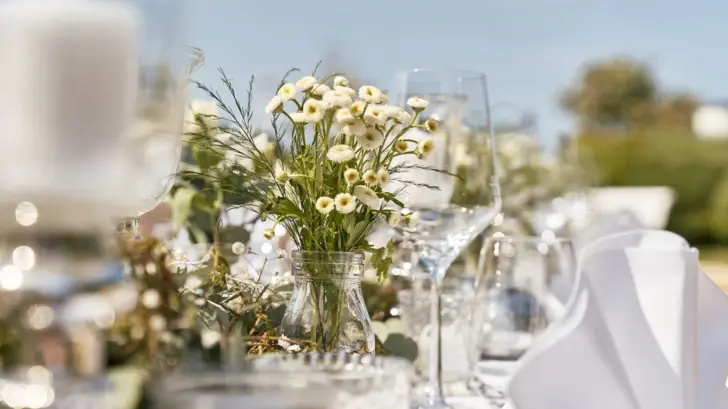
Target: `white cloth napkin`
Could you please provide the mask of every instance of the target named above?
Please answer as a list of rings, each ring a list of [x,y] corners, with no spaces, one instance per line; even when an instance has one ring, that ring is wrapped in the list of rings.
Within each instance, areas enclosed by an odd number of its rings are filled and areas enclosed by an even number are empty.
[[[607,214],[601,216],[579,231],[575,232],[574,239],[575,250],[579,253],[587,246],[594,241],[613,234],[644,228],[644,226],[637,216],[629,210],[623,210],[618,212]]]
[[[696,251],[688,249],[684,239],[667,232],[640,230],[620,234],[598,240],[585,248],[580,258],[580,278],[563,320],[555,324],[535,342],[534,346],[524,357],[509,386],[511,409],[712,409],[728,407],[728,390],[725,385],[728,364],[728,299],[699,268]]]

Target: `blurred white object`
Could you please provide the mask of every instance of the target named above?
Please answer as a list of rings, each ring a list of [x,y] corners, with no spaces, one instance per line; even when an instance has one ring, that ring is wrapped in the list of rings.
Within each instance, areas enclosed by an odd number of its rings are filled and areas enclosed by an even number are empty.
[[[611,213],[626,210],[632,211],[643,224],[649,228],[661,229],[666,227],[672,206],[676,198],[674,191],[668,187],[613,187],[609,188],[597,188],[592,190],[592,204],[596,213]]]
[[[574,241],[577,255],[581,256],[581,250],[593,242],[602,238],[634,230],[645,228],[645,225],[639,220],[635,214],[628,210],[622,210],[620,211],[604,215],[594,220],[589,224],[575,233]]]
[[[728,108],[720,105],[705,105],[696,109],[692,118],[692,126],[694,134],[702,139],[724,139],[728,138]]]
[[[32,202],[41,214],[37,225],[78,229],[91,226],[107,225],[124,207],[127,158],[123,147],[125,136],[132,126],[137,93],[140,18],[134,9],[118,2],[84,1],[13,1],[0,4],[0,101],[0,122],[4,123],[0,142],[0,194],[5,202],[26,200]],[[17,225],[10,217],[0,217],[0,225],[7,229]]]
[[[614,409],[660,408],[665,409],[711,409],[728,407],[728,390],[724,384],[728,367],[728,353],[724,347],[728,341],[728,297],[699,269],[696,252],[687,248],[687,242],[670,232],[639,230],[603,238],[588,246],[581,256],[581,282],[570,302],[567,316],[540,338],[524,358],[509,387],[512,409]],[[559,377],[551,376],[558,367]]]

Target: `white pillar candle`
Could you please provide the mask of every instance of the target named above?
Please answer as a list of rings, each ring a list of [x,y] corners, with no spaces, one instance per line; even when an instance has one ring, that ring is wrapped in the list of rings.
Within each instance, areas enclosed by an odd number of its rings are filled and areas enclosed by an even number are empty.
[[[0,4],[0,164],[0,225],[3,230],[15,224],[14,210],[19,201],[31,201],[38,209],[38,224],[56,228],[82,228],[111,220],[123,203],[125,161],[124,136],[133,122],[138,84],[139,33],[140,22],[135,9],[118,2],[78,0],[25,0]]]

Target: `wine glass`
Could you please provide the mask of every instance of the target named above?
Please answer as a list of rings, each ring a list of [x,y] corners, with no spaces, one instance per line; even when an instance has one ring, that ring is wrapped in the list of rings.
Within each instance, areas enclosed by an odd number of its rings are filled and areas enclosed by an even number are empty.
[[[469,244],[488,227],[501,207],[494,139],[490,119],[485,75],[471,71],[438,71],[418,69],[398,75],[391,97],[399,99],[400,105],[410,97],[421,97],[430,101],[429,108],[418,117],[421,121],[431,117],[439,122],[439,131],[427,135],[417,129],[408,132],[405,138],[416,141],[431,138],[434,148],[432,154],[412,167],[397,176],[399,187],[407,211],[420,213],[420,221],[415,227],[399,227],[397,232],[416,244],[418,264],[429,274],[432,283],[430,293],[431,299],[430,318],[432,327],[429,363],[429,381],[427,399],[418,407],[425,408],[448,408],[442,392],[441,331],[441,291],[443,280],[450,265]],[[472,146],[487,147],[487,153],[473,156],[468,155]],[[457,177],[464,182],[457,186],[466,185],[472,189],[456,189]],[[431,168],[441,169],[436,173]]]
[[[488,238],[483,249],[479,269],[479,279],[472,325],[481,331],[481,335],[475,338],[474,356],[471,362],[472,386],[479,391],[497,407],[504,405],[506,385],[520,357],[530,348],[534,341],[551,323],[560,318],[576,281],[575,252],[571,241],[567,239],[534,237],[511,237],[506,236]]]
[[[178,170],[182,149],[182,132],[169,132],[157,126],[150,122],[148,116],[154,116],[157,109],[154,104],[164,101],[165,88],[170,86],[155,67],[141,71],[141,95],[150,101],[146,108],[147,112],[141,111],[136,125],[131,134],[134,160],[137,177],[132,187],[131,192],[137,199],[136,215],[132,217],[125,217],[120,220],[117,229],[122,235],[132,237],[136,239],[140,239],[139,217],[158,206],[167,196],[174,184],[174,173]],[[183,82],[177,85],[183,87],[182,93],[185,93],[186,83],[190,75],[204,64],[204,54],[201,49],[194,47],[188,47],[190,61],[182,76]]]

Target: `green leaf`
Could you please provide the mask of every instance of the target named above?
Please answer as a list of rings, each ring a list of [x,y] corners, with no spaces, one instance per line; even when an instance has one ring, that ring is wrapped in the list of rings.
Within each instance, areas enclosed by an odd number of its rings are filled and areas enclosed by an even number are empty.
[[[369,226],[369,221],[365,219],[357,223],[354,227],[347,242],[347,247],[351,248],[353,246],[363,237],[366,231]]]
[[[171,206],[173,221],[176,230],[182,227],[190,216],[192,208],[192,202],[197,193],[194,189],[188,188],[178,188],[172,200]]]
[[[286,198],[279,198],[274,205],[272,211],[280,218],[296,219],[300,219],[304,218],[304,214],[298,206],[290,200]]]
[[[223,155],[212,148],[209,144],[200,142],[201,143],[196,143],[191,146],[191,150],[194,158],[197,165],[203,173],[216,166],[224,159]]]
[[[395,197],[395,195],[389,192],[383,192],[379,195],[387,201],[390,201],[400,207],[403,208],[405,207],[403,203]]]
[[[417,359],[418,353],[418,348],[415,341],[399,333],[390,333],[383,345],[384,348],[394,356],[403,358],[413,362]]]

